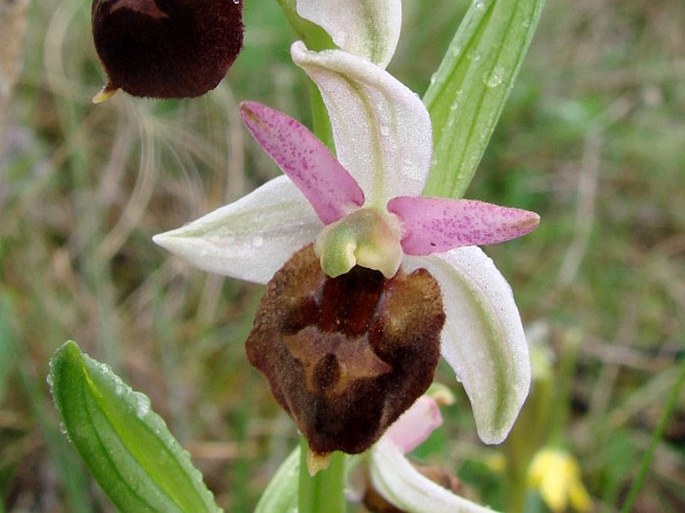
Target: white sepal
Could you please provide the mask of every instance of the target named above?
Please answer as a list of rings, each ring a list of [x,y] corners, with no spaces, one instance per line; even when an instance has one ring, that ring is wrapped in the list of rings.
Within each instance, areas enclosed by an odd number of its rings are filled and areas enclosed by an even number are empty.
[[[331,37],[336,45],[343,50],[367,59],[384,69],[390,61],[395,51],[399,38],[402,20],[402,11],[401,0],[358,0],[353,2],[336,0],[297,0],[297,11],[300,16],[322,27]]]
[[[358,182],[366,196],[367,204],[384,209],[388,199],[398,196],[416,196],[421,194],[427,179],[431,156],[432,141],[430,117],[419,97],[390,74],[367,60],[340,50],[317,52],[309,51],[301,41],[292,44],[291,52],[294,62],[304,70],[320,89],[330,117],[338,160]]]
[[[519,313],[510,287],[489,257],[477,246],[469,246],[426,257],[405,257],[405,264],[409,270],[424,266],[437,280],[441,288],[446,316],[446,322],[442,333],[441,354],[455,371],[458,380],[462,383],[471,403],[478,433],[483,442],[491,444],[501,443],[507,436],[529,391],[531,372],[528,348]]]
[[[220,208],[182,227],[154,236],[154,242],[175,254],[182,257],[194,266],[206,271],[258,283],[267,283],[276,271],[288,260],[293,253],[313,241],[323,226],[312,207],[287,176],[281,176],[266,183],[251,193],[235,202]]]
[[[388,439],[382,439],[370,449],[369,460],[369,470],[373,486],[382,496],[396,507],[409,513],[494,513],[491,509],[478,505],[459,496],[446,489],[420,474],[401,453],[400,449],[395,446]]]

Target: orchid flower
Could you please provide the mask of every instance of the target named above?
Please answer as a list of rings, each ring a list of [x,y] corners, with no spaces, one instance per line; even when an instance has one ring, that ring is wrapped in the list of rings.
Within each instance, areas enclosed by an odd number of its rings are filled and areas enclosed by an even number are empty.
[[[369,475],[374,489],[386,500],[400,510],[415,513],[494,513],[491,509],[476,504],[455,494],[426,477],[415,468],[404,455],[420,445],[437,428],[443,423],[437,401],[428,395],[423,395],[388,429],[384,436],[369,450],[368,461]]]
[[[319,87],[330,116],[338,159],[305,127],[283,114],[251,101],[240,106],[243,120],[262,147],[286,174],[270,181],[243,198],[182,227],[153,237],[155,242],[204,270],[264,284],[294,253],[314,241],[323,271],[330,275],[344,273],[355,265],[379,270],[389,278],[402,266],[409,272],[424,267],[436,278],[441,290],[446,318],[441,337],[441,352],[462,383],[471,402],[479,435],[485,443],[499,443],[506,437],[527,394],[530,381],[528,350],[518,310],[509,285],[479,246],[516,238],[534,229],[540,219],[532,212],[501,207],[476,201],[421,197],[431,161],[431,127],[428,113],[419,98],[396,79],[366,59],[338,50],[311,52],[299,41],[291,49],[293,59]]]

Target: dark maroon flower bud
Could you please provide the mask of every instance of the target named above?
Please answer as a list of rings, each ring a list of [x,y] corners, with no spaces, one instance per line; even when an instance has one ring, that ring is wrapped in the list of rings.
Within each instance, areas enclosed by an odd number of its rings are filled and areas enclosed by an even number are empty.
[[[92,7],[92,28],[95,47],[109,77],[109,82],[94,101],[103,101],[119,88],[134,96],[166,98],[197,97],[214,88],[225,75],[241,49],[243,36],[242,11],[242,0],[94,0]]]
[[[384,432],[431,385],[440,353],[440,335],[445,319],[439,287],[435,279],[423,268],[406,275],[401,269],[392,279],[387,279],[378,271],[357,267],[337,278],[329,278],[323,272],[311,245],[298,252],[277,272],[269,283],[246,346],[249,361],[266,375],[276,400],[293,418],[314,453],[322,456],[339,449],[347,453],[360,453],[370,447]]]

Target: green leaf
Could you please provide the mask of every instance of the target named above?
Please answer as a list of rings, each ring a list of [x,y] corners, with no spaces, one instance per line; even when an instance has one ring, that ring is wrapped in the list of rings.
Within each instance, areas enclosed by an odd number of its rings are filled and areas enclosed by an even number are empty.
[[[462,197],[471,181],[488,143],[519,71],[540,17],[544,0],[474,0],[466,14],[450,46],[423,99],[430,113],[433,127],[434,150],[430,176],[423,194],[435,196]]]
[[[255,509],[254,513],[288,513],[297,512],[298,508],[298,480],[300,461],[300,448],[296,447],[281,465],[263,493]]]
[[[106,366],[81,353],[77,344],[70,340],[57,350],[50,363],[49,381],[54,401],[60,413],[65,431],[103,489],[122,512],[197,513],[222,511],[216,505],[210,491],[206,488],[198,471],[193,467],[188,454],[177,443],[161,418],[151,410],[149,400],[144,394],[134,391]]]

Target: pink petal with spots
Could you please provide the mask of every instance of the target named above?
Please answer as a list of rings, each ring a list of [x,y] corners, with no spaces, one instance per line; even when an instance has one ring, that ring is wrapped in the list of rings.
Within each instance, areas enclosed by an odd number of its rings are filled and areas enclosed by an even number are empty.
[[[458,200],[445,198],[413,197],[402,196],[394,198],[388,202],[388,210],[399,217],[403,225],[403,233],[402,246],[405,253],[411,255],[425,255],[443,252],[453,248],[463,246],[495,244],[519,237],[532,231],[539,223],[539,217],[536,213],[520,209],[503,207],[488,203],[472,200]]]
[[[243,102],[240,108],[241,116],[245,124],[255,139],[263,149],[295,184],[308,200],[323,223],[329,224],[342,218],[352,210],[364,204],[364,193],[354,179],[342,166],[325,146],[304,126],[289,116],[256,102]]]

